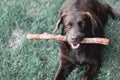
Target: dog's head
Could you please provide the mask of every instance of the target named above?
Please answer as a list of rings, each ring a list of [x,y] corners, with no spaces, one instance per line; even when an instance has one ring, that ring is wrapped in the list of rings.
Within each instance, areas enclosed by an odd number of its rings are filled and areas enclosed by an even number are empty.
[[[91,37],[95,36],[95,28],[97,25],[96,21],[89,12],[78,12],[74,13],[72,12],[68,12],[70,13],[65,13],[61,15],[59,20],[58,21],[56,25],[56,27],[54,31],[55,32],[59,27],[60,23],[64,23],[63,24],[62,34],[66,36],[67,38],[68,43],[70,44],[73,49],[78,49],[80,45],[80,41],[84,39],[86,37]]]

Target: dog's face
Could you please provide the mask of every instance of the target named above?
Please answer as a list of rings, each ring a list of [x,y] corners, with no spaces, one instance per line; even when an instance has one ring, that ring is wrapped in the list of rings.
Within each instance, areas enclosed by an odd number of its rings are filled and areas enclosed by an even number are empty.
[[[86,37],[92,36],[93,35],[92,28],[92,23],[91,18],[88,14],[80,12],[76,12],[78,13],[72,13],[65,16],[67,17],[65,17],[63,22],[64,26],[64,34],[66,35],[68,43],[70,44],[73,49],[78,49],[80,45],[80,41],[84,39]]]
[[[63,16],[65,17],[61,16],[63,17],[62,20],[63,25],[62,34],[64,34],[67,38],[67,40],[70,45],[72,49],[78,49],[80,46],[80,41],[84,39],[86,37],[90,37],[94,36],[94,26],[92,26],[96,24],[95,20],[93,20],[90,14],[86,12],[77,12],[75,13],[69,13],[65,15]]]

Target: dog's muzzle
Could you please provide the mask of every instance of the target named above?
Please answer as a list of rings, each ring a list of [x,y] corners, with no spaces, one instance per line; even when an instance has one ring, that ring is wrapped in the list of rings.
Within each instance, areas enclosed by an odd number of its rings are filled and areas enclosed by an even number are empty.
[[[68,43],[69,43],[72,49],[78,49],[80,46],[80,40],[81,42],[84,38],[84,34],[80,33],[79,34],[71,35],[72,34],[66,35]]]

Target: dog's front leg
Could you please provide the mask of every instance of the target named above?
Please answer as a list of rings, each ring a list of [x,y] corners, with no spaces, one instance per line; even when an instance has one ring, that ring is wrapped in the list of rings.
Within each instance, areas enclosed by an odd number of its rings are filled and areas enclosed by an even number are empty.
[[[87,65],[87,70],[82,80],[93,80],[93,79],[98,71],[100,66],[99,67],[97,61],[96,63],[92,63]]]
[[[73,69],[74,67],[72,65],[68,65],[64,66],[61,64],[60,64],[58,69],[54,80],[66,80],[67,77]]]

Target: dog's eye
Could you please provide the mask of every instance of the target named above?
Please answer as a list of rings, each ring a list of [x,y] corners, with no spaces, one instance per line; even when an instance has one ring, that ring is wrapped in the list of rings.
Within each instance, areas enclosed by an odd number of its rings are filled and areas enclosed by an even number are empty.
[[[66,25],[67,27],[67,28],[71,29],[73,25],[74,24],[70,23]]]
[[[84,23],[81,21],[79,21],[78,24],[79,27],[82,28],[84,27]]]

